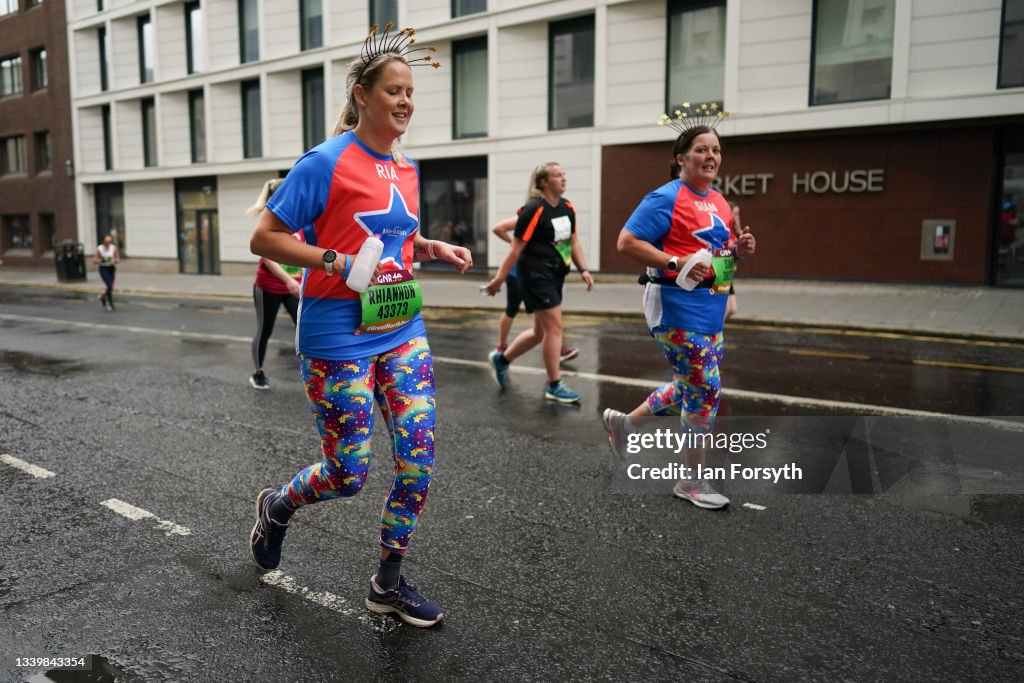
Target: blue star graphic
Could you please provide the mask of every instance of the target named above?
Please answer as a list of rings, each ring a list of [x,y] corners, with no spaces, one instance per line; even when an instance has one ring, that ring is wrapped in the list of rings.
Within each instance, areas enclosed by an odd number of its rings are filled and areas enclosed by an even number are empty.
[[[355,221],[369,236],[378,235],[384,243],[384,250],[380,261],[392,260],[402,268],[401,251],[407,237],[417,230],[419,224],[418,217],[410,212],[404,198],[396,186],[392,182],[388,206],[384,209],[360,212],[354,214]]]
[[[717,214],[709,213],[711,220],[711,225],[705,227],[693,232],[692,235],[709,247],[714,248],[723,248],[730,238],[730,231],[721,218]]]

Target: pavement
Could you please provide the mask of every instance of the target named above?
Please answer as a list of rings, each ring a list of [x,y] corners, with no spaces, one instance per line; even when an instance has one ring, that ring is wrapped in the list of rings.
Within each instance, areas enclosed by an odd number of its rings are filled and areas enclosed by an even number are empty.
[[[736,283],[739,309],[734,321],[751,323],[875,330],[979,339],[1024,341],[1024,288],[997,288],[973,285],[932,285],[897,283],[872,283],[746,278],[741,276]],[[120,294],[250,300],[254,276],[156,274],[133,271],[130,266],[121,266],[117,273],[116,291]],[[588,293],[574,273],[567,280],[563,308],[566,312],[596,315],[641,316],[641,289],[631,276],[596,274],[596,288]],[[419,271],[426,304],[457,308],[504,309],[505,296],[487,297],[479,292],[485,281],[483,274],[461,276]],[[23,287],[59,288],[73,291],[100,292],[103,286],[97,272],[91,267],[84,282],[59,283],[53,270],[0,266],[0,288]]]

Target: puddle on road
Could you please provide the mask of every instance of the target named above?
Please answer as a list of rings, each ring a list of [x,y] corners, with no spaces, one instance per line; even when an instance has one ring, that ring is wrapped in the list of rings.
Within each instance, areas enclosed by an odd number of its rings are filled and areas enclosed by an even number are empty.
[[[26,683],[113,683],[117,681],[126,679],[125,672],[101,655],[87,655],[89,669],[54,669],[28,678]]]
[[[8,365],[18,371],[35,374],[39,374],[57,377],[74,372],[81,372],[87,370],[87,366],[69,361],[30,354],[17,351],[2,351],[0,355],[0,365]]]
[[[891,504],[945,514],[957,516],[969,521],[986,524],[997,524],[1024,531],[1024,496],[1012,495],[933,495],[929,496],[885,495],[878,498]]]

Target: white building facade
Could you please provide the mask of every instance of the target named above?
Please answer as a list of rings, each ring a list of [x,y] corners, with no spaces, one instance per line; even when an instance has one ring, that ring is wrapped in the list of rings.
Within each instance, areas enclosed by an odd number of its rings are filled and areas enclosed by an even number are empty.
[[[497,266],[508,249],[488,228],[522,205],[531,168],[550,159],[563,165],[591,270],[620,271],[630,268],[613,250],[622,222],[646,192],[666,181],[673,135],[654,122],[686,100],[719,103],[733,114],[718,128],[725,142],[723,192],[743,205],[744,221],[757,230],[764,258],[747,272],[771,276],[1016,283],[1015,260],[1024,177],[1024,0],[725,0],[704,2],[675,0],[394,0],[387,2],[343,0],[67,0],[79,235],[87,245],[113,230],[131,261],[170,272],[211,274],[249,271],[255,259],[247,250],[253,220],[244,214],[266,179],[284,174],[301,154],[330,134],[344,101],[344,74],[373,20],[415,27],[418,44],[434,45],[443,68],[414,70],[416,111],[403,147],[420,164],[422,183],[421,227],[425,234],[470,245],[480,265]],[[846,250],[882,245],[886,254],[879,266],[857,267],[858,255],[833,256],[843,243]]]

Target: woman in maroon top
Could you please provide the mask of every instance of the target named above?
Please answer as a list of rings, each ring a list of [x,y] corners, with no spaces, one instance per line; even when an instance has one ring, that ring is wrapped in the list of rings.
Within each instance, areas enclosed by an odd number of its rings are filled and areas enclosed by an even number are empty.
[[[252,387],[261,390],[269,390],[270,386],[262,367],[266,352],[268,342],[272,334],[278,310],[283,305],[295,325],[301,292],[302,269],[289,266],[283,266],[269,259],[261,257],[253,287],[253,297],[257,315],[257,329],[252,344],[252,355],[254,366],[254,371],[249,380]],[[267,201],[284,179],[276,178],[265,183],[255,204],[246,211],[249,216],[256,216],[263,210]],[[302,231],[294,233],[301,240]]]

